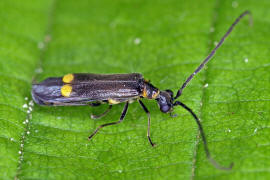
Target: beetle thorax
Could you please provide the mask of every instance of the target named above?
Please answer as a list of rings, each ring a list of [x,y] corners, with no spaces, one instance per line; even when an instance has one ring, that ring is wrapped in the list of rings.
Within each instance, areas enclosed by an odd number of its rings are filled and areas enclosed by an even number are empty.
[[[146,81],[144,81],[142,89],[141,96],[148,99],[156,99],[158,96],[160,92],[160,90],[152,85],[152,84]]]

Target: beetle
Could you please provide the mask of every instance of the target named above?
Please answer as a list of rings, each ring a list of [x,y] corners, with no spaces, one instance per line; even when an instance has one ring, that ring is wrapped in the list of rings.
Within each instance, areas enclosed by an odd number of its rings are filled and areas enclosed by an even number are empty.
[[[252,23],[251,13],[248,11],[244,11],[234,22],[219,42],[206,58],[186,80],[174,96],[172,90],[160,90],[148,81],[144,79],[142,75],[138,73],[122,74],[90,74],[82,73],[68,74],[62,77],[50,77],[41,82],[32,85],[32,97],[36,104],[51,106],[79,106],[83,105],[98,106],[105,103],[109,104],[108,109],[103,113],[99,115],[91,115],[91,118],[96,119],[104,116],[110,111],[113,105],[121,103],[125,103],[124,108],[119,120],[115,122],[108,123],[101,125],[89,136],[89,140],[102,128],[106,126],[115,125],[120,123],[123,121],[128,109],[129,104],[135,100],[137,100],[148,117],[148,123],[147,136],[149,141],[152,146],[155,146],[150,136],[150,121],[151,123],[150,113],[140,98],[144,98],[152,100],[156,100],[161,112],[168,113],[172,116],[173,109],[177,106],[180,106],[187,110],[194,118],[198,126],[203,142],[206,155],[209,160],[216,168],[228,170],[232,168],[233,163],[228,167],[224,167],[218,164],[211,156],[208,147],[204,131],[197,115],[186,105],[177,99],[181,96],[183,91],[187,85],[193,78],[205,65],[212,57],[215,53],[217,49],[221,46],[225,39],[231,32],[236,24],[246,15],[250,14],[250,23]]]

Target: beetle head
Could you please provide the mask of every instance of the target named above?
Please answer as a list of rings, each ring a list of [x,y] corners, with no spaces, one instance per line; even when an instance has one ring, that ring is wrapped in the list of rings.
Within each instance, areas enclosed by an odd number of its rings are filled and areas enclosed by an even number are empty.
[[[160,91],[160,93],[157,99],[156,99],[160,108],[160,111],[164,113],[168,113],[172,111],[173,109],[173,92],[170,90],[166,90],[164,91]]]

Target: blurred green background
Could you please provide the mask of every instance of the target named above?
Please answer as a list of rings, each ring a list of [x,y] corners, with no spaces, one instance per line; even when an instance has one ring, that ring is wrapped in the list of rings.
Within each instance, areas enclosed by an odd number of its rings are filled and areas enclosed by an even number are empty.
[[[0,5],[0,179],[270,179],[270,110],[270,53],[269,49],[270,27],[270,0],[241,0],[231,1],[213,0],[205,1],[163,0],[121,0],[115,1],[107,0],[95,1],[49,0],[37,1],[1,0]],[[161,89],[171,89],[175,92],[214,46],[238,15],[245,10],[253,11],[254,27],[249,27],[247,17],[241,22],[205,69],[188,85],[180,99],[194,110],[202,121],[213,157],[224,166],[234,161],[235,167],[230,171],[223,171],[216,169],[207,161],[195,122],[187,112],[180,108],[175,108],[178,118],[173,118],[160,112],[155,102],[143,100],[151,113],[152,121],[152,139],[159,146],[152,148],[146,138],[147,126],[147,117],[137,102],[132,104],[122,125],[104,128],[90,143],[86,138],[98,125],[118,120],[124,104],[114,106],[110,114],[99,120],[93,120],[88,117],[92,113],[102,113],[106,108],[106,104],[100,108],[80,107],[42,107],[35,105],[32,111],[28,108],[31,97],[31,83],[34,76],[39,81],[51,76],[61,76],[67,73],[78,72],[105,73],[127,73],[140,72],[155,85]]]

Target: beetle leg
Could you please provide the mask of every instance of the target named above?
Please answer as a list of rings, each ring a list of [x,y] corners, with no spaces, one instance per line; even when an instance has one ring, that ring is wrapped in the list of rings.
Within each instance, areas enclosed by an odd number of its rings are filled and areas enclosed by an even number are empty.
[[[122,122],[127,112],[128,108],[128,106],[129,102],[127,101],[125,105],[121,115],[119,121],[110,123],[107,123],[99,126],[88,138],[89,140],[102,128],[106,126],[114,125],[118,124]]]
[[[150,137],[150,126],[151,122],[150,113],[146,107],[141,100],[138,100],[140,104],[143,109],[147,114],[148,118],[148,125],[147,136],[149,141],[152,146],[153,147],[157,144],[153,143]]]
[[[96,107],[101,105],[101,103],[99,102],[96,102],[88,104],[93,107]]]
[[[90,116],[92,119],[96,119],[100,118],[104,116],[112,109],[112,105],[109,105],[109,106],[106,111],[99,115],[90,114],[92,115]]]

